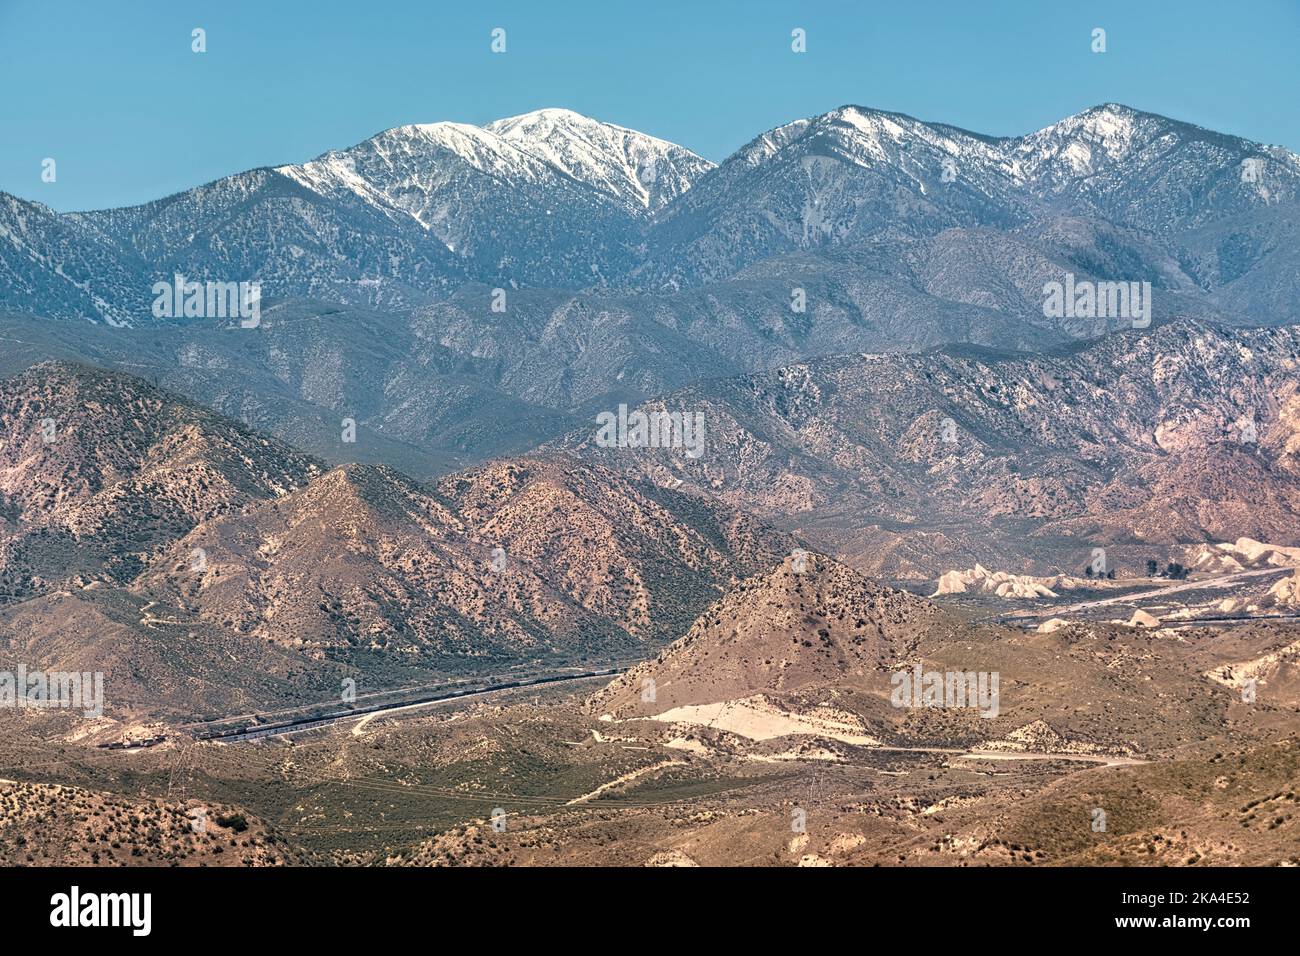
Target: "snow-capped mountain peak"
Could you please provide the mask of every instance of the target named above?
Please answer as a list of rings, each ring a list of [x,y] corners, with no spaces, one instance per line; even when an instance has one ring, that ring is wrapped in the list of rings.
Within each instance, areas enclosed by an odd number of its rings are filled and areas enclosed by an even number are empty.
[[[1212,221],[1230,211],[1295,202],[1300,192],[1300,163],[1292,153],[1116,103],[1106,103],[1083,111],[1026,136],[1007,141],[1007,146],[1041,195],[1065,198],[1074,204],[1141,227],[1161,231]]]
[[[1122,161],[1170,126],[1170,122],[1119,104],[1110,103],[1088,109],[1014,141],[1013,149],[1020,162],[1031,172],[1048,171],[1048,177],[1067,178],[1092,175],[1108,164]]]
[[[425,199],[438,187],[464,174],[477,174],[503,186],[534,186],[563,193],[584,188],[597,192],[594,201],[613,202],[635,217],[654,212],[691,187],[713,164],[675,144],[629,129],[595,120],[567,109],[544,109],[479,126],[449,121],[394,127],[347,149],[329,152],[305,164],[279,167],[276,171],[324,196],[352,193],[368,202],[405,210],[427,227],[442,214],[431,212]]]
[[[521,129],[533,132],[561,126],[576,127],[587,127],[608,125],[570,109],[555,107],[548,107],[493,121],[485,126],[503,135],[510,131]]]
[[[809,127],[810,132],[833,136],[848,153],[847,157],[862,161],[906,166],[915,161],[952,160],[969,173],[975,169],[996,169],[999,175],[1009,174],[1010,165],[998,141],[943,124],[928,123],[904,114],[853,105],[846,105],[814,118]]]
[[[532,182],[551,174],[539,161],[507,141],[477,126],[452,121],[394,127],[347,149],[329,152],[303,165],[278,167],[278,171],[318,191],[342,185],[365,197],[390,193],[393,188],[403,188],[422,178],[437,178],[441,168],[457,161],[482,174]]]
[[[617,125],[605,123],[567,109],[547,108],[487,123],[484,129],[579,181],[607,193],[633,209],[654,211],[666,204],[686,190],[714,164],[673,143]]]

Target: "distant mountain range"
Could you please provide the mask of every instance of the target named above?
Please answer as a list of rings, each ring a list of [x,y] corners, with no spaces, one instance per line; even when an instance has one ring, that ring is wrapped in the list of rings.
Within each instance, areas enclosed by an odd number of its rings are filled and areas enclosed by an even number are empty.
[[[389,130],[346,150],[333,151],[305,164],[252,170],[138,207],[56,216],[42,206],[5,196],[0,221],[3,303],[25,311],[132,325],[150,320],[148,288],[176,273],[199,279],[232,276],[262,280],[269,295],[388,306],[422,304],[469,280],[514,286],[584,288],[626,273],[636,258],[644,224],[713,165],[675,145],[561,110],[546,110],[479,127],[456,123],[413,125]]]
[[[766,132],[717,166],[676,145],[564,110],[549,109],[476,127],[452,122],[403,126],[300,165],[250,170],[143,206],[62,215],[9,195],[0,200],[0,303],[16,311],[129,325],[151,321],[149,287],[178,273],[193,279],[262,280],[267,295],[391,307],[426,306],[468,282],[510,288],[660,292],[729,282],[764,263],[762,275],[793,279],[846,262],[870,266],[914,299],[931,297],[963,307],[1041,315],[1041,283],[1057,271],[1152,282],[1167,297],[1161,312],[1278,321],[1294,318],[1295,227],[1300,161],[1294,153],[1109,103],[1020,138],[993,138],[884,111],[848,106]],[[788,307],[789,281],[778,304]]]
[[[11,374],[49,357],[91,362],[140,375],[326,459],[386,462],[422,477],[528,449],[621,402],[646,400],[703,379],[760,373],[828,355],[906,351],[959,343],[1028,351],[1050,349],[1132,324],[1129,320],[1044,315],[1044,286],[1064,280],[1150,282],[1155,326],[1183,318],[1232,325],[1279,325],[1300,321],[1300,158],[1286,151],[1113,104],[1091,109],[1021,138],[991,138],[878,110],[849,106],[767,132],[717,166],[671,143],[562,110],[545,110],[476,127],[448,122],[400,127],[307,163],[249,171],[138,207],[66,214],[2,193],[0,202],[0,373]],[[192,280],[262,282],[264,300],[258,329],[223,318],[156,319],[151,312],[154,285],[180,274]],[[358,442],[341,449],[337,437],[343,417],[357,422]]]
[[[400,127],[302,165],[255,170],[136,208],[60,215],[10,196],[0,197],[0,371],[12,375],[50,358],[119,368],[271,435],[315,462],[384,464],[424,480],[553,443],[607,469],[704,494],[793,530],[871,573],[912,579],[985,562],[1014,573],[1076,572],[1082,544],[1133,546],[1131,560],[1174,544],[1250,536],[1289,544],[1300,505],[1295,458],[1296,301],[1300,301],[1300,157],[1118,105],[1100,106],[1021,138],[995,138],[852,106],[766,132],[717,166],[673,144],[564,110],[545,110],[476,127],[452,122]],[[704,414],[709,453],[699,460],[595,448],[594,415],[647,401]],[[1082,345],[1132,322],[1045,316],[1043,287],[1066,276],[1152,283],[1155,323]],[[147,306],[152,284],[179,272],[193,279],[263,281],[266,297],[256,329],[229,318],[154,319]],[[1246,418],[1259,433],[1253,442],[1234,438]]]

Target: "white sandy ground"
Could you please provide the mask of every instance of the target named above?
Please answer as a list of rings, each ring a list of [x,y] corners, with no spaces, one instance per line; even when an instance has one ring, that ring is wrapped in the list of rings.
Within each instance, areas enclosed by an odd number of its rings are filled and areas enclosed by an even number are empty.
[[[1056,598],[1061,590],[1071,590],[1085,587],[1091,589],[1117,586],[1115,582],[1102,578],[1085,579],[1062,574],[1050,576],[1036,576],[998,571],[990,571],[978,563],[971,570],[948,570],[938,578],[935,591],[930,597],[976,591],[991,593],[1003,598],[1034,599],[1041,597]]]
[[[1255,659],[1221,666],[1205,673],[1206,677],[1229,688],[1240,689],[1248,679],[1258,679],[1274,668],[1287,663],[1300,663],[1300,640],[1278,650]]]
[[[805,714],[793,713],[777,707],[762,694],[750,697],[710,704],[680,706],[651,717],[643,718],[659,722],[707,727],[758,741],[793,735],[809,735],[832,739],[859,746],[878,746],[880,742],[865,733],[865,727],[850,714],[827,707],[817,707]]]
[[[1279,567],[1300,566],[1300,548],[1269,544],[1242,536],[1234,543],[1220,543],[1212,545],[1203,545],[1190,560],[1191,566],[1197,570],[1211,569],[1229,571],[1237,571],[1266,565]]]
[[[1160,619],[1142,609],[1136,609],[1130,619],[1126,621],[1122,619],[1110,619],[1107,623],[1117,624],[1135,628],[1139,627],[1146,628],[1158,628],[1160,625]]]
[[[664,745],[672,749],[686,751],[701,756],[708,756],[712,754],[712,750],[705,744],[701,741],[682,736],[672,738]]]
[[[705,727],[758,741],[788,736],[808,736],[834,740],[887,752],[948,754],[955,760],[1006,761],[1029,760],[1064,760],[1110,767],[1146,763],[1143,759],[1126,755],[1091,752],[1090,746],[1060,738],[1038,721],[1013,731],[1001,740],[990,741],[981,748],[965,749],[955,748],[887,746],[865,732],[865,726],[851,714],[828,707],[818,707],[802,714],[783,710],[763,694],[710,704],[680,706],[650,717],[628,718],[672,724],[678,727]],[[707,744],[679,733],[666,742],[666,746],[703,756],[713,753]],[[834,753],[814,749],[801,758],[796,750],[775,755],[753,756],[749,759],[770,761],[796,759],[839,759]],[[1050,749],[1030,750],[1035,743],[1052,745]]]
[[[657,851],[644,865],[648,867],[698,867],[698,863],[682,851],[678,850]]]

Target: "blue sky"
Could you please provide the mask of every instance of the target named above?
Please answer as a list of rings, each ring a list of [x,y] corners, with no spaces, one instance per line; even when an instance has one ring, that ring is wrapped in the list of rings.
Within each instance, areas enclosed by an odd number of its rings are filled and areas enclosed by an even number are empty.
[[[670,139],[717,161],[765,129],[849,103],[880,107],[992,134],[1020,134],[1097,103],[1116,101],[1300,151],[1300,0],[1089,2],[786,2],[711,0],[461,2],[294,0],[85,0],[0,0],[0,189],[65,210],[138,203],[254,166],[299,162],[396,125],[447,119],[477,123],[546,106],[561,106]],[[807,30],[807,54],[790,52],[790,30]],[[1107,29],[1107,53],[1090,52],[1092,28]],[[490,53],[490,30],[506,29],[506,54]],[[207,30],[207,53],[191,53],[192,28]],[[41,160],[57,159],[57,182],[41,182]]]

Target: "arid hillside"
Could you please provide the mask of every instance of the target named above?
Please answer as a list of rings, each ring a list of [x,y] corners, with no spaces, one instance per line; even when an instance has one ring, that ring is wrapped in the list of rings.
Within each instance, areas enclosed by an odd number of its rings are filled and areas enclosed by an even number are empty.
[[[52,362],[0,385],[8,436],[0,447],[0,643],[13,665],[103,672],[108,682],[108,713],[124,721],[329,702],[348,678],[370,691],[453,675],[641,658],[683,633],[695,616],[737,581],[780,562],[795,542],[735,508],[583,465],[564,455],[503,460],[424,486],[385,466],[352,464],[326,471],[312,459],[127,375]]]
[[[1120,333],[1054,353],[1032,355],[956,346],[915,354],[852,355],[815,360],[758,375],[701,382],[645,407],[693,413],[705,420],[706,452],[694,459],[678,448],[597,448],[594,429],[573,433],[567,442],[595,462],[654,476],[743,507],[784,526],[799,529],[821,548],[873,576],[916,580],[978,563],[1016,573],[1080,573],[1095,546],[1113,550],[1115,565],[1128,575],[1175,547],[1246,536],[1285,545],[1300,541],[1300,328],[1237,330],[1192,321]]]

